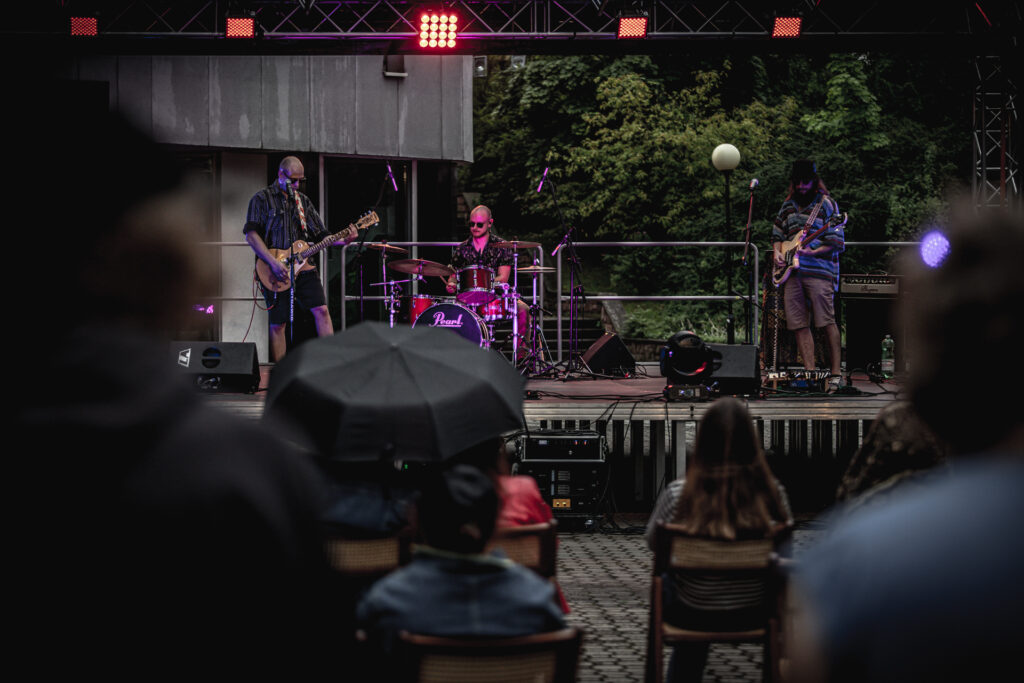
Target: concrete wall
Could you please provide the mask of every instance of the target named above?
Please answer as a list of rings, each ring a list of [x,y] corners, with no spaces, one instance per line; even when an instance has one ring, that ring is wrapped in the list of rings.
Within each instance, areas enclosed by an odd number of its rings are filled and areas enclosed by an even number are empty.
[[[407,78],[389,78],[384,76],[382,56],[217,56],[105,56],[80,58],[70,66],[72,78],[105,81],[110,85],[111,105],[160,142],[202,147],[472,161],[472,91],[471,56],[410,55],[405,58]]]
[[[267,152],[293,152],[302,155],[308,168],[320,154],[459,161],[472,161],[472,57],[427,55],[405,57],[406,78],[384,77],[382,56],[217,56],[96,56],[79,58],[70,65],[67,77],[108,83],[111,109],[119,111],[160,143],[217,150],[220,157],[220,240],[239,243],[247,205],[252,194],[267,183]],[[247,245],[222,247],[221,341],[250,341],[256,343],[261,363],[269,360],[266,313],[252,308],[253,255]]]

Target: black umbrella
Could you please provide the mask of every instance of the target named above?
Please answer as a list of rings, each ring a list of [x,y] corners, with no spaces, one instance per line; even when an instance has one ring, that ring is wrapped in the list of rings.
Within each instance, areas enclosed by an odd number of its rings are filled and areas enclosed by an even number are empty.
[[[451,331],[426,327],[390,326],[383,323],[364,322],[336,335],[307,341],[284,357],[271,374],[265,412],[268,418],[283,417],[299,424],[323,456],[344,461],[409,460],[442,460],[482,441],[522,427],[524,378],[499,354],[479,348]]]

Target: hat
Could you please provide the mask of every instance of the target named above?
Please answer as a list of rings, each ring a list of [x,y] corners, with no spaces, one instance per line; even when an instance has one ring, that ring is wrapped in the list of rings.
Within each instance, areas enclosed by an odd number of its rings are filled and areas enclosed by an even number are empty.
[[[419,501],[419,521],[421,530],[427,543],[435,547],[461,552],[480,552],[493,532],[500,506],[500,499],[493,480],[479,469],[470,465],[458,464],[435,474],[426,485]]]
[[[793,163],[790,175],[790,179],[795,182],[813,180],[817,179],[817,169],[814,161],[806,159],[801,159]]]

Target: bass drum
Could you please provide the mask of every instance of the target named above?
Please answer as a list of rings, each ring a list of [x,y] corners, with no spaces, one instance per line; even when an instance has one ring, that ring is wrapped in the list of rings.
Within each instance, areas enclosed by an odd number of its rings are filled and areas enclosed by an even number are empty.
[[[414,323],[413,327],[421,326],[448,329],[481,348],[490,348],[490,337],[488,328],[482,318],[472,309],[457,303],[440,303],[426,309],[419,315]]]

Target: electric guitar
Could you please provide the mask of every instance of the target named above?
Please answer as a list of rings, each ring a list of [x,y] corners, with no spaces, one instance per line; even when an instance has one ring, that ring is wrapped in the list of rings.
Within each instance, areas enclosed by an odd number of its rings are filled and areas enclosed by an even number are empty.
[[[330,235],[311,246],[303,240],[294,241],[289,249],[268,249],[272,257],[287,268],[294,260],[296,274],[301,271],[312,270],[314,266],[307,262],[309,258],[340,239],[347,239],[357,234],[359,230],[365,229],[379,223],[379,217],[374,211],[370,211],[341,231]],[[291,278],[287,275],[281,280],[277,279],[267,263],[259,258],[256,262],[256,273],[262,285],[268,290],[276,292],[287,290],[291,285]]]
[[[775,285],[779,287],[785,282],[792,273],[800,267],[798,251],[816,238],[828,229],[842,227],[847,223],[848,217],[845,212],[840,215],[833,216],[826,221],[821,228],[809,234],[804,228],[790,240],[782,243],[780,250],[784,261],[781,265],[773,260],[773,271],[772,278]]]

